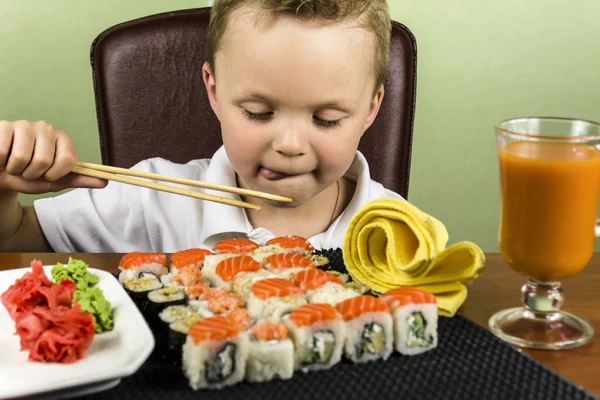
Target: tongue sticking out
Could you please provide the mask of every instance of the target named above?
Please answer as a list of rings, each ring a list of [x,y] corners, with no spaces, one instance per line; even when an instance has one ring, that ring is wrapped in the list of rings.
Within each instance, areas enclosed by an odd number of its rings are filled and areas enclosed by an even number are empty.
[[[290,176],[290,175],[275,171],[262,167],[259,168],[260,175],[266,179],[271,180],[279,180],[287,177]]]

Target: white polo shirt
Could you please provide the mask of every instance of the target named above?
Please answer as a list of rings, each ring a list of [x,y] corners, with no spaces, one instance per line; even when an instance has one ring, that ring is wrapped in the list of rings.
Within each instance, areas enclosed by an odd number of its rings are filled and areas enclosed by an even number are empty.
[[[76,189],[58,196],[35,201],[34,206],[43,231],[55,252],[174,252],[190,248],[210,248],[221,239],[233,237],[246,237],[262,244],[275,236],[265,228],[251,226],[244,209],[111,181],[105,189]],[[345,177],[356,182],[356,191],[348,206],[326,231],[308,239],[317,250],[342,247],[348,225],[354,213],[369,201],[384,197],[403,198],[371,179],[367,162],[362,153],[358,152]],[[235,173],[222,146],[210,159],[195,160],[184,164],[177,164],[158,157],[140,162],[131,169],[231,186],[236,186]],[[204,192],[240,200],[238,195],[208,190]]]

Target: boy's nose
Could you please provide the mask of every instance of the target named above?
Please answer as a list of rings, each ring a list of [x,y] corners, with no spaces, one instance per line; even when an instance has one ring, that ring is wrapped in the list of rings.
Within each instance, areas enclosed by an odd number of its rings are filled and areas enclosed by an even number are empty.
[[[296,127],[288,126],[275,135],[272,145],[274,150],[281,154],[288,156],[297,156],[306,154],[308,146],[307,136],[301,132]]]

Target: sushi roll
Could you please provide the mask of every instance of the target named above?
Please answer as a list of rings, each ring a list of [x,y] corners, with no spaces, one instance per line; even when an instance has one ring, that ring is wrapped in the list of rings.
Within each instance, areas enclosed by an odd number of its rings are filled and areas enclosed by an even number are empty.
[[[121,259],[119,265],[119,282],[122,283],[130,279],[139,278],[141,273],[150,273],[154,275],[159,279],[163,275],[167,274],[168,270],[166,266],[166,255],[161,253],[146,253],[135,252],[124,255]]]
[[[192,305],[199,310],[197,311],[203,313],[203,311],[218,314],[228,313],[237,308],[241,307],[243,303],[239,295],[230,292],[224,288],[217,289],[208,287],[204,285],[199,284],[185,288],[191,306]]]
[[[341,360],[344,341],[344,323],[340,315],[333,306],[326,304],[308,304],[299,307],[284,317],[282,321],[286,326],[294,343],[294,362],[295,370],[300,370],[304,372],[326,369],[330,368]]]
[[[169,273],[160,277],[162,282],[166,286],[180,285],[187,286],[193,283],[186,282],[191,278],[200,282],[200,275],[199,273],[203,266],[205,257],[214,254],[210,251],[205,249],[199,249],[193,248],[174,253],[170,256],[171,263]],[[173,281],[172,280],[177,277],[174,283]]]
[[[290,252],[295,253],[301,253],[306,255],[311,254],[314,250],[313,246],[304,238],[297,236],[285,236],[283,237],[277,237],[267,241],[265,245],[258,248],[252,252],[252,256],[259,262],[264,263],[269,256],[276,254],[286,253]]]
[[[148,294],[155,290],[160,289],[164,286],[155,275],[150,273],[142,273],[140,277],[127,280],[123,282],[123,287],[126,292],[132,299],[140,311],[145,315],[145,311],[148,305]]]
[[[302,254],[298,253],[282,253],[278,254],[274,254],[266,258],[265,264],[265,268],[277,274],[286,279],[288,279],[293,275],[307,268],[316,268],[316,265]]]
[[[161,276],[161,281],[165,286],[170,287],[187,287],[198,284],[204,283],[200,269],[194,265],[182,267],[168,274]]]
[[[148,319],[151,325],[156,326],[159,320],[158,316],[167,306],[182,305],[186,305],[186,296],[185,291],[181,288],[170,287],[166,288],[151,290],[147,295],[148,299]]]
[[[289,279],[293,284],[305,290],[306,296],[309,303],[315,303],[319,304],[324,303],[334,305],[349,298],[355,297],[361,294],[349,288],[344,287],[343,282],[340,278],[319,269],[308,269],[298,272]]]
[[[254,260],[251,256],[244,255],[228,258],[220,262],[215,269],[214,277],[205,276],[210,280],[211,285],[217,288],[224,288],[228,291],[232,291],[233,280],[238,274],[250,272],[255,272],[263,269],[263,265]]]
[[[243,380],[245,373],[248,350],[248,336],[240,333],[233,323],[227,318],[222,316],[216,316],[195,322],[190,329],[183,347],[183,371],[189,382],[190,387],[195,390],[202,389],[218,389],[235,384]]]
[[[289,236],[276,237],[266,242],[264,246],[275,246],[286,249],[286,250],[296,252],[313,252],[314,248],[308,240],[300,236],[288,235]]]
[[[393,321],[387,305],[381,299],[371,296],[363,295],[345,300],[337,304],[336,309],[341,315],[345,322],[345,332],[344,353],[347,358],[354,362],[359,363],[388,358],[394,349],[393,326]]]
[[[207,256],[205,259],[202,271],[202,274],[207,284],[214,287],[216,283],[217,278],[216,271],[217,266],[222,262],[230,258],[239,257],[242,255],[238,254],[232,253],[230,254],[219,254]]]
[[[245,305],[251,290],[252,285],[257,282],[263,279],[273,278],[277,278],[280,276],[266,269],[262,269],[255,272],[251,272],[240,274],[234,278],[232,286],[232,292],[240,296]]]
[[[202,318],[206,318],[211,317],[215,315],[211,310],[210,312],[209,303],[207,300],[189,300],[188,305],[193,311],[199,314]]]
[[[285,325],[268,322],[263,322],[252,328],[249,340],[245,379],[250,382],[261,382],[270,381],[276,378],[284,379],[289,379],[293,376],[294,370],[294,345],[288,334],[288,330]]]
[[[226,316],[234,325],[241,333],[248,330],[252,327],[255,320],[251,318],[249,314],[246,309],[240,308],[236,308],[228,313]]]
[[[249,239],[243,238],[234,238],[230,239],[225,239],[220,241],[216,244],[213,247],[214,252],[220,254],[243,254],[251,252],[255,250],[261,246],[259,244]]]
[[[187,267],[194,267],[200,269],[202,269],[205,257],[214,254],[209,250],[197,248],[193,248],[174,253],[170,257],[171,264],[170,271],[176,273],[179,269]]]
[[[381,300],[387,304],[391,311],[394,324],[394,331],[395,347],[396,351],[404,355],[416,355],[430,350],[437,347],[438,338],[437,334],[438,312],[436,300],[433,294],[414,288],[406,287],[390,290],[381,296]]]
[[[152,330],[154,335],[156,344],[152,355],[162,361],[170,363],[177,362],[178,355],[173,353],[179,351],[179,361],[181,358],[181,349],[177,350],[175,343],[178,340],[182,340],[177,331],[178,325],[172,325],[176,328],[174,332],[171,325],[177,321],[184,320],[190,324],[202,318],[199,314],[195,313],[191,308],[184,305],[172,305],[165,308],[158,314],[156,318],[158,322],[157,326]]]
[[[162,361],[169,364],[181,365],[183,344],[185,344],[190,327],[196,322],[203,319],[199,314],[189,313],[186,317],[177,319],[168,325],[166,329],[166,335],[162,341]]]
[[[283,316],[300,306],[307,304],[306,300],[301,289],[283,278],[271,278],[261,280],[252,285],[250,294],[247,303],[247,309],[249,313],[253,318],[258,319],[279,322]]]

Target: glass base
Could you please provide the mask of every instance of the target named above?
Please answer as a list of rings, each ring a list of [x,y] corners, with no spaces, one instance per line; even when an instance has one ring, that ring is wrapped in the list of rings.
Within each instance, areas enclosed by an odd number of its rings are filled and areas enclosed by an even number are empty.
[[[503,310],[493,315],[489,321],[490,330],[500,338],[507,342],[520,347],[537,349],[554,350],[573,348],[586,344],[594,336],[594,329],[588,322],[570,313],[562,311],[536,313],[526,308],[522,307]]]

